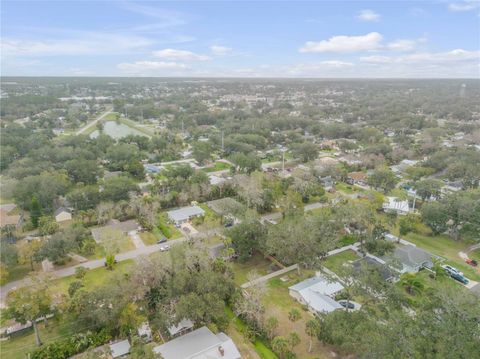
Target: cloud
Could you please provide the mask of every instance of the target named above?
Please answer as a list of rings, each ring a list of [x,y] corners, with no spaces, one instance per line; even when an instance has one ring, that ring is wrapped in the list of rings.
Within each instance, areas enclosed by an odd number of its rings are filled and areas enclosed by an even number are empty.
[[[338,36],[334,36],[327,40],[323,40],[318,42],[310,41],[306,42],[304,46],[298,50],[302,53],[311,53],[330,52],[343,53],[350,52],[367,51],[379,49],[381,47],[380,43],[382,39],[382,35],[376,32],[372,32],[365,35],[355,36],[346,36],[342,35]]]
[[[477,0],[464,0],[466,1],[450,3],[448,6],[449,11],[459,12],[463,12],[470,11],[478,9],[480,9],[480,2]]]
[[[387,44],[387,48],[394,51],[410,51],[415,49],[416,45],[416,40],[400,39]]]
[[[402,64],[425,64],[423,65],[432,64],[450,66],[455,63],[459,65],[470,62],[472,63],[476,63],[480,62],[480,51],[471,51],[460,49],[456,49],[446,52],[439,52],[435,53],[427,52],[416,53],[398,57],[384,56],[374,56],[360,57],[360,61],[373,64],[385,64],[389,63]]]
[[[380,20],[381,16],[381,15],[377,13],[372,10],[367,9],[359,12],[359,13],[357,16],[358,19],[362,21],[371,22],[376,22]]]
[[[170,60],[191,61],[207,61],[211,59],[209,56],[197,54],[190,51],[173,49],[164,49],[162,50],[154,51],[153,56],[160,58],[165,58]]]
[[[327,61],[323,61],[319,63],[322,65],[338,68],[341,68],[354,66],[354,64],[350,62],[348,62],[337,60],[331,60]]]
[[[69,56],[82,55],[105,55],[130,53],[146,47],[152,44],[152,41],[140,36],[115,34],[109,33],[79,33],[66,39],[37,40],[33,40],[6,38],[2,39],[0,45],[4,56],[60,56],[65,55]]]
[[[165,73],[165,71],[176,71],[189,69],[185,64],[173,62],[142,61],[137,61],[133,63],[121,63],[116,66],[121,71],[130,74],[142,75],[143,74],[161,73]]]
[[[122,3],[122,9],[147,17],[154,18],[158,21],[155,24],[157,28],[165,28],[175,26],[183,25],[187,23],[187,16],[180,12],[168,10],[152,6],[144,5],[130,2]]]
[[[222,46],[214,45],[210,47],[211,52],[215,55],[218,56],[223,56],[227,55],[231,53],[233,49],[228,47]]]

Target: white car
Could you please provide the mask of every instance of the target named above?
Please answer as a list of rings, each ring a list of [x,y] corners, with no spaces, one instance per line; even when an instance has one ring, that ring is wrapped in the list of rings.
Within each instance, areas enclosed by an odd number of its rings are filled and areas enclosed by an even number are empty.
[[[463,272],[460,271],[456,268],[449,265],[442,265],[442,269],[443,267],[447,273],[451,275],[452,274],[456,274],[462,276],[463,276]]]
[[[170,248],[170,246],[169,245],[165,245],[165,246],[160,247],[160,251],[164,252],[169,250]]]

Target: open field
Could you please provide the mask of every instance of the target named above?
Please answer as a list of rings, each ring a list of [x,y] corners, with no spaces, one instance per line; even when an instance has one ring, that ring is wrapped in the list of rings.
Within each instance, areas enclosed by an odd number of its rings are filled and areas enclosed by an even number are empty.
[[[343,266],[343,264],[348,262],[349,261],[354,261],[360,258],[356,253],[350,250],[348,250],[332,256],[327,257],[323,262],[323,265],[327,268],[336,273],[337,273],[339,269]]]
[[[255,272],[261,276],[268,274],[270,270],[269,270],[272,263],[261,254],[256,252],[249,260],[244,263],[238,261],[234,261],[232,265],[235,276],[235,283],[238,285],[248,282],[248,276],[250,272]]]

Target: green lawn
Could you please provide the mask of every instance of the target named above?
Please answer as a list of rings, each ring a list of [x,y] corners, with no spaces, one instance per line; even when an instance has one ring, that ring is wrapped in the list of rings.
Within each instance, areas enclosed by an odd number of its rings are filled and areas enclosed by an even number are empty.
[[[348,261],[354,261],[358,259],[360,259],[359,258],[354,251],[348,250],[332,256],[327,257],[323,262],[323,265],[332,271],[336,273],[342,266],[342,265]]]
[[[8,273],[8,278],[4,281],[0,283],[2,285],[3,285],[9,282],[15,281],[21,279],[25,277],[30,273],[31,269],[31,268],[30,264],[25,264],[23,265],[19,264],[12,267],[14,268],[9,268]]]
[[[227,163],[223,162],[215,162],[215,163],[213,166],[201,169],[203,170],[203,171],[208,173],[210,172],[214,172],[219,171],[231,169],[229,168],[232,166]]]
[[[148,232],[141,232],[143,233],[139,233],[140,238],[141,238],[145,245],[151,245],[156,244],[158,240],[156,236],[152,233]]]
[[[314,316],[301,304],[289,295],[288,287],[314,275],[314,271],[302,270],[299,275],[296,270],[283,275],[289,279],[284,282],[278,277],[272,279],[267,282],[267,291],[263,301],[266,311],[266,318],[273,316],[278,319],[279,324],[274,335],[288,336],[292,332],[296,332],[299,336],[301,340],[300,344],[294,348],[294,352],[297,358],[313,359],[322,358],[329,358],[330,349],[323,345],[317,340],[313,340],[312,352],[308,354],[308,348],[309,338],[305,332],[306,322]],[[301,318],[293,323],[288,317],[288,313],[294,308],[298,309],[301,314]]]
[[[343,192],[347,194],[352,194],[358,192],[363,192],[365,191],[361,188],[341,182],[339,182],[335,184],[335,188],[339,191]]]
[[[471,243],[466,243],[462,241],[455,241],[445,235],[432,236],[416,233],[410,233],[404,237],[405,239],[426,250],[432,253],[438,255],[447,259],[447,263],[458,268],[460,270],[464,272],[467,278],[472,279],[476,281],[480,281],[480,275],[476,269],[465,263],[463,259],[458,256],[458,252],[463,251]]]
[[[233,271],[235,275],[235,283],[238,285],[248,282],[248,274],[254,271],[260,275],[260,276],[268,274],[270,267],[273,264],[261,254],[256,252],[249,260],[244,263],[239,262],[238,260],[233,262],[232,265]]]

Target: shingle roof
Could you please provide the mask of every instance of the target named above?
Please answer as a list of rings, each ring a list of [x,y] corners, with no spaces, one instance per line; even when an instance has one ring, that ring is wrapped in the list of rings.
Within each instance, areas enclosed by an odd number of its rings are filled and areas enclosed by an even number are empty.
[[[417,247],[409,245],[401,245],[396,247],[394,251],[393,256],[401,262],[402,264],[413,267],[417,266],[421,266],[425,264],[428,266],[430,266],[432,262],[432,255],[429,253]]]

